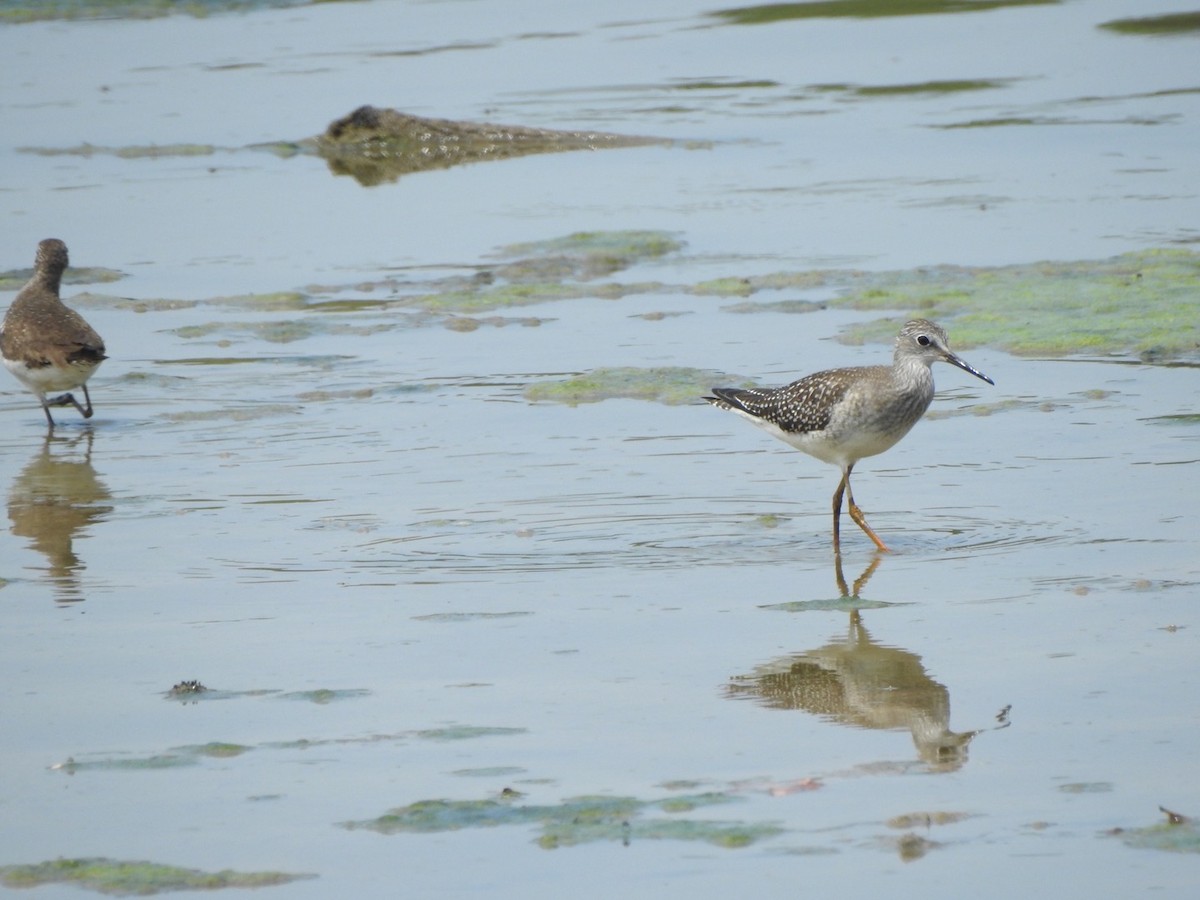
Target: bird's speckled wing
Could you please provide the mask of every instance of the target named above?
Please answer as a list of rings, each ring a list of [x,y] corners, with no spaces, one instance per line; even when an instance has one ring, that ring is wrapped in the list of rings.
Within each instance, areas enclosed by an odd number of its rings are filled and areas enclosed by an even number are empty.
[[[831,370],[811,375],[783,387],[775,388],[714,388],[709,402],[726,409],[739,410],[752,416],[773,423],[785,432],[800,433],[822,431],[829,425],[832,411],[854,382],[853,378],[844,377],[844,373],[852,370]]]

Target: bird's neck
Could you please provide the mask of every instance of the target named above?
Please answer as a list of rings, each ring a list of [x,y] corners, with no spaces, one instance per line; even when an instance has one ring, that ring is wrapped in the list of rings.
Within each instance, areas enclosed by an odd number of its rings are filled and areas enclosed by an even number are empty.
[[[63,268],[52,267],[37,271],[34,277],[34,282],[39,288],[56,296],[59,294],[63,272]]]
[[[892,371],[893,381],[902,387],[907,386],[921,386],[933,383],[931,366],[923,360],[897,354]]]

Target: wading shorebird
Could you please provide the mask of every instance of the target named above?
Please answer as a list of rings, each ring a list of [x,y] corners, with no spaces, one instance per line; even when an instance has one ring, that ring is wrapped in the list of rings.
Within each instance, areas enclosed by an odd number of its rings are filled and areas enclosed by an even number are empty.
[[[868,524],[853,497],[849,477],[858,460],[885,452],[903,438],[928,409],[936,392],[931,367],[934,362],[947,362],[993,385],[994,381],[951,352],[945,330],[925,318],[907,322],[897,336],[892,365],[841,368],[818,372],[780,388],[712,388],[713,395],[703,398],[713,405],[737,413],[802,452],[840,468],[843,475],[832,499],[834,552],[840,553],[840,517],[843,494],[847,497],[849,515],[882,552],[890,550]]]
[[[86,382],[106,357],[104,341],[81,316],[61,302],[59,293],[62,275],[68,264],[68,252],[65,243],[57,239],[45,239],[38,244],[34,275],[13,301],[0,328],[0,353],[8,370],[38,397],[51,429],[55,424],[49,409],[53,406],[74,406],[84,418],[91,418],[93,411]],[[69,391],[81,388],[87,405],[81,405]],[[47,392],[68,392],[48,399]]]

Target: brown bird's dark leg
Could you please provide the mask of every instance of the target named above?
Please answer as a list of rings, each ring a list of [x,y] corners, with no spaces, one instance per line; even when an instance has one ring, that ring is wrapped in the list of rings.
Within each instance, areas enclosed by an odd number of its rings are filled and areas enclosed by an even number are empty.
[[[81,415],[85,418],[90,418],[93,414],[93,410],[86,385],[81,386],[84,393],[87,406],[83,406],[74,398],[73,394],[65,393],[45,402],[44,406],[74,406]],[[47,415],[49,416],[48,408]]]
[[[80,386],[84,394],[86,403],[86,408],[80,408],[78,403],[75,404],[80,411],[84,418],[91,418],[93,415],[93,409],[89,393],[85,384]]]
[[[844,473],[832,499],[833,525],[833,547],[836,557],[840,557],[840,515],[843,495],[845,491],[848,481],[849,467]]]
[[[48,425],[51,430],[55,427],[55,423],[51,415],[49,407],[52,404],[43,397],[41,397],[41,404],[48,422]]]
[[[848,510],[851,517],[875,544],[881,552],[891,552],[888,548],[867,523],[864,515],[853,499],[852,490],[849,483],[849,477],[853,465],[847,467],[846,473],[843,480],[845,485],[848,502]]]

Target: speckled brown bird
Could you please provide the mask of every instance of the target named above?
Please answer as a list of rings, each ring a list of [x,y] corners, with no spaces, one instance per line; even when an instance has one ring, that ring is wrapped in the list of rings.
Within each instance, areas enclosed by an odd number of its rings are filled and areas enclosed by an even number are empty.
[[[897,335],[892,365],[842,368],[818,372],[780,388],[714,388],[707,401],[717,407],[735,412],[802,452],[840,468],[843,476],[832,498],[834,553],[840,552],[840,516],[843,494],[847,497],[850,516],[882,552],[890,550],[867,523],[850,490],[850,473],[860,459],[882,453],[900,441],[924,414],[933,400],[935,390],[931,367],[934,362],[947,362],[993,385],[993,380],[967,364],[950,350],[945,330],[925,318],[908,321]]]
[[[34,275],[13,301],[0,328],[0,353],[8,370],[38,397],[51,429],[55,424],[49,409],[53,406],[74,406],[84,418],[90,418],[94,413],[85,383],[106,358],[104,341],[81,316],[61,302],[59,293],[62,275],[68,264],[68,252],[65,243],[57,239],[45,239],[38,244]],[[69,391],[81,388],[87,405],[81,405]],[[47,392],[68,392],[48,399]]]

